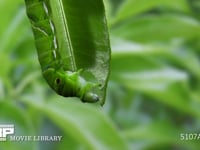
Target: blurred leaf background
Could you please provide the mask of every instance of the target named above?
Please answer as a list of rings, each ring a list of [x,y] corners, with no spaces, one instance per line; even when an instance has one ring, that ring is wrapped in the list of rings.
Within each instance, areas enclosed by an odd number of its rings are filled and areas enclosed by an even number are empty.
[[[62,142],[0,142],[0,150],[20,150],[24,149],[35,150],[123,150],[127,149],[132,150],[198,150],[200,146],[199,140],[189,140],[182,141],[180,137],[180,133],[200,133],[200,62],[199,58],[200,44],[200,21],[199,23],[200,4],[200,0],[104,0],[110,33],[112,51],[111,74],[107,93],[106,104],[102,107],[89,104],[83,104],[76,98],[64,98],[57,95],[51,91],[42,77],[40,67],[37,59],[32,32],[27,18],[25,12],[25,8],[23,0],[0,0],[0,63],[0,124],[15,124],[15,135],[63,135]]]

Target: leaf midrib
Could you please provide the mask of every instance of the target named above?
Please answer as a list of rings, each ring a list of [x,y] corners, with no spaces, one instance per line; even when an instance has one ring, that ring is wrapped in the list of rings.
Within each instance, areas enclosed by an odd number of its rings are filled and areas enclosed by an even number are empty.
[[[58,4],[60,9],[61,9],[61,17],[63,22],[61,23],[64,25],[64,29],[65,33],[63,34],[66,34],[68,45],[69,43],[69,48],[70,54],[72,61],[72,67],[73,71],[76,71],[77,69],[77,67],[75,59],[74,50],[72,45],[72,41],[70,37],[70,34],[68,24],[67,17],[66,17],[64,9],[62,0],[58,0]]]

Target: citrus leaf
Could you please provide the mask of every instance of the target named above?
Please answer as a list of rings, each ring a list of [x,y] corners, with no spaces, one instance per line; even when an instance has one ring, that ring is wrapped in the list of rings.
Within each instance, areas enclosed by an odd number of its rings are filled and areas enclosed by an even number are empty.
[[[3,124],[10,125],[14,125],[15,131],[13,135],[14,136],[29,136],[34,134],[34,130],[30,120],[24,110],[18,106],[17,105],[5,100],[3,102],[1,99],[0,104],[0,124],[3,125]],[[4,142],[0,142],[0,149],[13,150],[20,150],[25,149],[36,150],[37,146],[37,143],[35,142],[29,141],[31,142],[22,142],[6,141]]]
[[[147,16],[142,17],[132,20],[130,20],[117,27],[112,29],[111,32],[112,36],[118,37],[137,42],[144,42],[142,43],[149,42],[158,42],[156,43],[177,40],[181,40],[189,38],[194,38],[200,35],[200,31],[199,22],[193,18],[188,17],[179,15],[149,15]]]
[[[171,0],[150,0],[152,1],[146,0],[125,0],[119,9],[114,20],[115,23],[127,18],[131,16],[134,16],[148,11],[158,6],[167,6],[174,7],[178,10],[179,9],[185,12],[188,12],[189,10],[189,8],[187,4],[186,0],[175,0],[177,1]]]
[[[129,129],[123,132],[125,137],[131,141],[133,144],[134,142],[134,140],[138,140],[143,141],[144,144],[146,140],[148,143],[147,145],[143,144],[142,145],[142,149],[145,149],[149,147],[157,147],[162,144],[171,144],[179,146],[183,148],[187,148],[192,150],[196,150],[200,146],[198,142],[186,140],[181,140],[181,133],[188,133],[192,132],[187,130],[189,129],[179,128],[178,128],[168,121],[155,121],[152,123],[145,124],[138,126],[133,127],[135,128]]]
[[[62,70],[76,73],[82,77],[88,82],[94,83],[92,90],[99,98],[102,104],[104,103],[108,76],[109,72],[110,49],[108,32],[103,1],[104,0],[88,1],[77,0],[75,1],[70,0],[46,1],[42,1],[32,0],[34,1],[25,0],[27,10],[27,14],[32,24],[32,28],[34,33],[39,59],[43,72],[52,67],[55,71]],[[84,99],[84,95],[79,93],[85,93],[87,87],[82,88],[83,82],[82,78],[74,77],[77,75],[68,80],[74,80],[78,78],[75,85],[72,86],[67,83],[64,83],[68,86],[67,91],[61,93],[55,86],[50,84],[54,82],[49,76],[43,74],[50,86],[59,94],[65,96],[74,96],[79,97],[83,101],[89,102],[91,100]],[[62,72],[68,79],[67,75]],[[63,95],[68,92],[70,94]]]
[[[76,141],[87,147],[87,149],[96,150],[128,150],[127,146],[120,134],[113,125],[109,118],[99,110],[97,108],[90,105],[82,105],[81,103],[75,102],[75,98],[59,99],[53,99],[48,102],[35,101],[29,97],[23,97],[22,99],[24,103],[28,104],[28,105],[37,109],[49,118],[67,134],[72,136]]]

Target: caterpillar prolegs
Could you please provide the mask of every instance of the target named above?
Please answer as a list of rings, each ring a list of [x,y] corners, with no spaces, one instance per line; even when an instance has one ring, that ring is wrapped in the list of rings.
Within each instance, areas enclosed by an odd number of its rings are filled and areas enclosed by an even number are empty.
[[[49,85],[54,91],[60,95],[67,97],[78,97],[84,102],[96,102],[101,99],[94,89],[106,87],[106,84],[102,85],[96,82],[96,83],[87,80],[81,76],[81,70],[91,67],[96,63],[92,57],[88,54],[83,53],[82,51],[86,51],[91,48],[97,49],[102,52],[95,54],[97,58],[103,58],[100,53],[107,53],[107,48],[109,44],[108,36],[103,32],[97,32],[97,33],[90,29],[90,26],[95,23],[96,28],[100,30],[107,30],[103,4],[102,0],[88,0],[90,1],[86,2],[92,5],[85,5],[88,7],[81,10],[82,6],[86,1],[82,0],[76,0],[77,5],[74,5],[75,0],[25,0],[26,5],[27,15],[31,23],[35,39],[35,43],[37,51],[38,57],[42,70],[43,75]],[[109,61],[110,57],[109,51],[107,56],[104,61],[99,61],[99,65],[95,68],[101,68],[98,66],[104,66]],[[86,57],[91,60],[91,63],[83,61],[83,64],[78,64],[76,60],[82,60],[83,57]],[[93,37],[94,41],[90,40],[87,40],[82,36],[79,37],[78,33],[82,34],[82,32],[89,37]],[[91,8],[92,10],[99,9],[99,12],[103,12],[101,13],[94,14],[87,9]],[[97,37],[101,37],[104,39],[101,41],[97,40]],[[81,15],[82,13],[85,17],[85,21]],[[98,5],[95,4],[95,1],[98,1]],[[81,45],[84,49],[80,50]],[[108,72],[104,73],[107,75]],[[107,80],[107,77],[106,78],[103,80]]]

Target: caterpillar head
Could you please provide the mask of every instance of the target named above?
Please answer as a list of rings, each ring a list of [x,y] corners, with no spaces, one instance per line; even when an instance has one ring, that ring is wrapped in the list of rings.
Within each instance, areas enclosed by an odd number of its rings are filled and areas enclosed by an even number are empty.
[[[58,94],[65,97],[78,97],[84,102],[88,102],[90,103],[99,101],[99,99],[98,95],[97,95],[90,91],[94,88],[94,84],[90,83],[92,82],[87,82],[80,76],[78,72],[71,72],[69,71],[67,72],[63,70],[56,70],[52,68],[49,68],[43,72],[43,75],[50,87]]]

